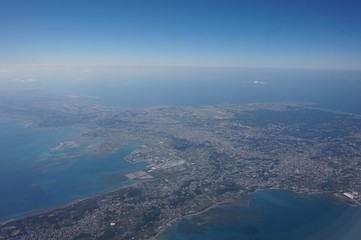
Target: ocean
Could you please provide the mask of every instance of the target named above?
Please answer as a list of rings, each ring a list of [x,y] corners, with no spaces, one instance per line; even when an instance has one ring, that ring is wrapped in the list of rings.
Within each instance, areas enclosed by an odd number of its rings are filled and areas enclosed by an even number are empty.
[[[173,106],[197,106],[231,104],[301,102],[311,103],[318,107],[337,111],[361,114],[361,71],[312,70],[242,69],[200,69],[184,71],[177,69],[169,72],[163,72],[153,75],[138,76],[137,74],[125,77],[112,77],[103,81],[101,86],[94,84],[98,88],[94,89],[90,84],[89,89],[83,89],[84,94],[98,96],[102,104],[115,107],[139,107],[168,105]],[[93,76],[94,82],[99,78]]]
[[[361,71],[341,70],[295,69],[224,68],[153,67],[91,67],[93,68],[56,70],[38,73],[34,71],[22,73],[0,73],[0,91],[19,91],[23,94],[48,93],[52,96],[61,97],[72,95],[82,96],[91,98],[106,106],[117,107],[177,106],[197,106],[230,104],[263,103],[304,102],[311,103],[318,107],[336,111],[347,112],[361,114]],[[29,78],[33,81],[25,81]],[[14,78],[19,79],[13,82]]]
[[[250,202],[249,206],[243,206],[235,202],[222,204],[196,215],[186,217],[178,221],[160,235],[159,240],[266,240],[325,240],[359,240],[361,231],[361,207],[352,207],[328,195],[317,194],[302,196],[288,191],[280,190],[264,190],[255,192],[250,195]]]
[[[138,144],[130,144],[109,155],[91,154],[73,154],[82,151],[81,147],[75,150],[71,148],[60,152],[51,150],[62,142],[77,139],[81,131],[74,128],[40,129],[29,129],[21,121],[7,120],[2,119],[0,123],[0,147],[1,151],[0,166],[0,221],[5,221],[10,219],[32,214],[63,205],[79,199],[113,190],[132,183],[124,175],[129,172],[144,168],[147,164],[143,162],[135,164],[128,163],[123,158],[137,148]]]

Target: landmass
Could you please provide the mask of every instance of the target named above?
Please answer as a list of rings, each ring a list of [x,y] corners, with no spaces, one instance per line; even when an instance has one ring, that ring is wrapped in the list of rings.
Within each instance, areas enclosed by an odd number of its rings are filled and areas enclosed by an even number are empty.
[[[20,119],[33,128],[51,128],[67,126],[79,126],[89,130],[82,135],[83,139],[101,138],[95,147],[99,152],[110,152],[129,142],[139,142],[143,145],[125,158],[130,162],[147,161],[149,166],[145,169],[126,175],[135,182],[133,185],[47,212],[4,223],[0,227],[0,239],[153,239],[173,221],[187,215],[199,212],[222,202],[243,199],[256,190],[276,188],[290,190],[300,194],[323,193],[331,194],[355,206],[360,204],[361,196],[361,116],[318,109],[306,104],[299,103],[277,104],[255,104],[191,107],[192,106],[179,107],[113,108],[101,106],[93,99],[50,99],[46,101],[29,101],[34,104],[23,108],[23,101],[27,101],[26,96],[15,101],[9,95],[1,95],[0,108],[0,117]],[[75,142],[69,142],[58,146],[55,150],[74,146]]]
[[[65,141],[67,142],[62,142],[57,146],[53,148],[49,149],[52,151],[60,151],[66,149],[72,148],[76,148],[80,147],[80,144],[79,144],[74,141]]]

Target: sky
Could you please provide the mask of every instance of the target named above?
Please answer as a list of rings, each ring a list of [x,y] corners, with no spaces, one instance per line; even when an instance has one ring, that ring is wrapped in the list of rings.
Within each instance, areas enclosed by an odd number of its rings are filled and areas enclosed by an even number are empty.
[[[166,0],[42,0],[0,0],[0,64],[44,64],[95,65],[133,65],[239,67],[302,68],[361,69],[361,2],[357,0],[302,0],[298,1],[288,0]]]

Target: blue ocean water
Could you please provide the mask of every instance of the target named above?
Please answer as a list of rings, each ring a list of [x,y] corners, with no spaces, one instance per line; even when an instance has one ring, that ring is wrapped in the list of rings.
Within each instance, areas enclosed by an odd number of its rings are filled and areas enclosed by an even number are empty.
[[[341,70],[295,69],[222,68],[152,67],[103,67],[94,67],[81,72],[74,70],[61,71],[37,74],[33,72],[18,75],[0,76],[0,89],[8,91],[21,89],[24,94],[32,91],[47,92],[58,96],[77,95],[91,97],[103,105],[115,107],[174,106],[189,106],[275,102],[303,102],[314,103],[318,107],[337,111],[361,114],[361,71]],[[22,79],[31,78],[37,80],[30,82],[21,82],[5,81],[12,77]]]
[[[268,69],[196,68],[167,68],[152,71],[148,70],[136,70],[131,74],[115,71],[112,75],[108,72],[95,73],[83,76],[83,83],[64,85],[62,81],[56,89],[60,91],[97,97],[101,104],[116,107],[161,106],[165,105],[172,106],[189,106],[235,104],[271,102],[302,102],[313,103],[318,107],[337,111],[361,114],[361,71],[331,70],[283,69]]]
[[[130,144],[108,156],[98,155],[74,155],[77,157],[61,158],[51,149],[61,142],[76,139],[78,133],[77,129],[71,128],[45,129],[28,129],[23,123],[11,120],[1,120],[0,125],[0,147],[1,151],[0,166],[0,221],[56,207],[75,200],[115,189],[130,183],[125,177],[124,173],[144,168],[147,163],[132,164],[122,159],[137,148],[138,144]]]
[[[321,240],[325,239],[330,240],[356,240],[360,239],[361,233],[361,207],[352,207],[326,195],[318,195],[300,196],[290,192],[279,190],[268,190],[264,191],[258,191],[251,194],[251,201],[249,206],[241,206],[235,203],[231,203],[223,204],[197,215],[186,217],[178,221],[160,236],[160,240],[261,240]]]

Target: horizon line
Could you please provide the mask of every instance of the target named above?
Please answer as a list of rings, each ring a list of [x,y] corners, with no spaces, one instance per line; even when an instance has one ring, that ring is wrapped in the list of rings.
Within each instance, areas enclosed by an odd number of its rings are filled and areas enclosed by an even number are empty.
[[[361,68],[344,68],[322,67],[307,67],[303,66],[295,67],[297,66],[292,67],[288,66],[284,67],[276,66],[231,66],[209,65],[185,65],[163,64],[156,64],[158,65],[150,64],[77,64],[70,64],[56,63],[52,64],[46,63],[0,63],[0,67],[1,67],[34,66],[40,67],[44,66],[49,67],[128,67],[133,68],[137,67],[142,68],[148,68],[152,67],[157,68],[208,68],[231,69],[258,69],[293,70],[333,70],[356,71],[361,71]]]

